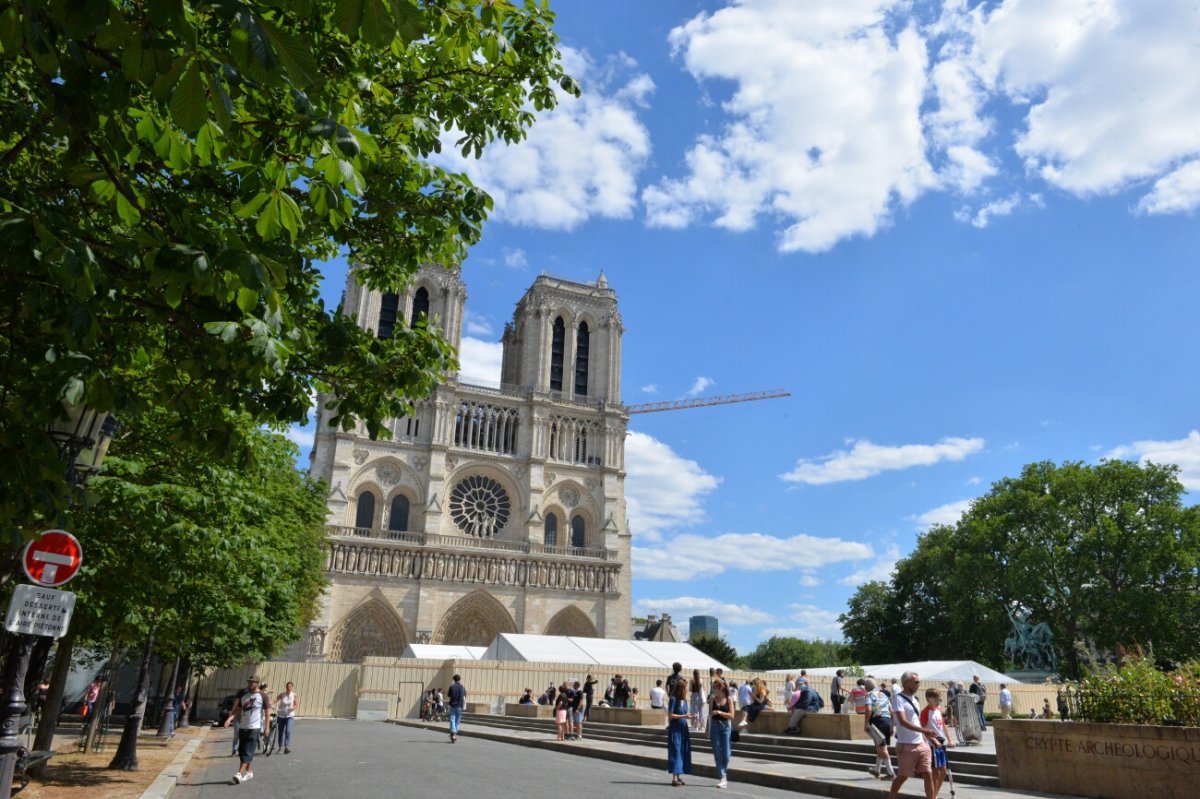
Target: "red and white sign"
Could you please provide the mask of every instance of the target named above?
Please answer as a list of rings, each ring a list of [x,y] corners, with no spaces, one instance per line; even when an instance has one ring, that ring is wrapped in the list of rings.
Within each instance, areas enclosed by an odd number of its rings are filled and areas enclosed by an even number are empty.
[[[82,547],[76,538],[68,532],[60,530],[47,530],[36,540],[29,543],[24,550],[23,565],[26,574],[30,580],[43,586],[53,587],[65,584],[75,576],[82,562]]]

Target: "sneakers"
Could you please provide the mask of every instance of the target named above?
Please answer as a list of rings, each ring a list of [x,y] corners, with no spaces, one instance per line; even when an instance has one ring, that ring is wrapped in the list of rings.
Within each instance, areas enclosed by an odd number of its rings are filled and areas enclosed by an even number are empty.
[[[880,768],[878,762],[874,765],[869,767],[868,771],[875,779],[879,779],[881,777]]]
[[[253,771],[249,771],[244,773],[242,777],[243,782],[253,779],[254,775]]]
[[[728,788],[727,778],[722,777],[715,787],[720,788]]]
[[[290,747],[285,747],[284,750],[284,754],[289,754],[292,752],[291,751]]]
[[[243,780],[242,774],[239,772],[234,775],[232,779],[232,784],[236,785],[241,783]]]
[[[745,727],[749,726],[749,722],[745,720],[741,720],[737,725],[739,729],[745,728]]]

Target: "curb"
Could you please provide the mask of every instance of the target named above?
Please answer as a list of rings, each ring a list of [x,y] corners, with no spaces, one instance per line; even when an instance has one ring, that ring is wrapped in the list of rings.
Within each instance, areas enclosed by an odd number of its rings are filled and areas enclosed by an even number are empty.
[[[835,799],[876,799],[887,796],[887,789],[870,788],[842,783],[749,770],[732,767],[727,771],[730,781],[800,792]],[[544,749],[640,766],[665,770],[665,749],[662,756],[654,756],[608,748],[599,748],[565,745],[553,740],[527,739],[473,729],[460,730],[459,737],[472,737],[504,743]],[[405,720],[389,719],[387,723],[445,733],[445,726]],[[693,775],[717,779],[715,766],[693,763]]]
[[[151,785],[141,794],[140,799],[165,799],[178,781],[187,765],[198,748],[206,739],[210,728],[203,728],[201,733],[186,744],[171,763],[163,769]]]

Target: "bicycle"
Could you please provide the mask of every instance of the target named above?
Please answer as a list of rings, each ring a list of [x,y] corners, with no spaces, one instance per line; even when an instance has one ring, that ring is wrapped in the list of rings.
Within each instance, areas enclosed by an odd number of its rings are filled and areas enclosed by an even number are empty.
[[[284,725],[279,723],[279,719],[277,717],[271,727],[270,732],[265,739],[260,739],[260,745],[264,756],[269,757],[274,750],[284,750]]]

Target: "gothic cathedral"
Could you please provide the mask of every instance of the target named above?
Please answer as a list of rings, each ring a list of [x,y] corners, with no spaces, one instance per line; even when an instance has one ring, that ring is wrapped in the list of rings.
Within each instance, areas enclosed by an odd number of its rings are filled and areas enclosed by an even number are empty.
[[[620,401],[621,325],[616,296],[602,275],[595,283],[579,283],[541,275],[524,294],[503,334],[501,384],[475,385],[468,376],[452,375],[408,417],[389,420],[390,440],[369,440],[364,430],[332,431],[321,401],[310,470],[329,483],[327,576],[330,580],[317,621],[309,631],[305,656],[311,659],[354,663],[369,655],[400,656],[408,643],[488,645],[499,632],[630,638],[630,542],[624,494],[624,445],[628,416]],[[382,337],[422,316],[459,347],[466,291],[459,272],[424,266],[403,295],[367,290],[349,276],[341,310]]]

